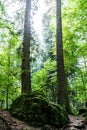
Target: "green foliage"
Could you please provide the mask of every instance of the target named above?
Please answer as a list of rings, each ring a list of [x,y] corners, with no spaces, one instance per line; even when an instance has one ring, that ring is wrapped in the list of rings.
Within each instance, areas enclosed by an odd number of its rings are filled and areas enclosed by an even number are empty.
[[[85,101],[87,97],[86,94],[87,85],[86,81],[85,70],[87,58],[86,59],[87,55],[85,48],[86,50],[86,35],[86,26],[85,26],[87,19],[86,15],[87,11],[85,9],[85,3],[81,1],[75,0],[76,1],[69,0],[67,7],[66,6],[63,10],[63,27],[64,45],[65,63],[65,65],[66,73],[68,77],[69,85],[70,99],[73,106],[73,107],[75,106],[78,110],[81,106],[81,105],[85,106]]]
[[[19,94],[20,96],[20,77],[19,77],[21,73],[21,70],[19,66],[20,62],[20,60],[17,55],[16,52],[16,50],[18,46],[20,40],[19,39],[15,32],[15,24],[11,21],[10,21],[7,19],[5,19],[6,15],[2,10],[2,16],[5,16],[0,19],[0,35],[1,33],[0,38],[0,99],[3,103],[1,107],[6,108],[6,101],[8,100],[8,104],[10,105],[13,99],[15,99]],[[4,4],[2,2],[3,6],[4,10],[5,10]],[[8,95],[8,99],[7,99],[7,95]],[[8,88],[8,93],[7,91]]]
[[[44,66],[40,71],[36,72],[33,74],[32,83],[33,88],[31,89],[36,90],[41,89],[45,90],[48,96],[51,101],[56,102],[56,88],[57,84],[56,80],[57,82],[56,75],[56,63],[54,60],[52,63],[51,59],[48,59],[44,65]]]
[[[87,27],[86,29],[87,20],[86,13],[87,15],[86,4],[85,5],[86,1],[85,2],[77,0],[74,1],[70,0],[69,0],[67,4],[63,4],[62,9],[62,13],[63,33],[64,53],[65,69],[68,82],[68,89],[69,93],[70,103],[73,109],[78,109],[83,105],[85,104],[85,101],[87,97],[86,90],[87,92],[87,74],[86,70],[87,64],[87,44],[86,33]],[[56,88],[56,72],[55,74],[56,69],[56,65],[55,58],[53,59],[51,56],[53,55],[49,55],[51,59],[49,62],[49,60],[45,60],[48,61],[40,71],[34,73],[32,80],[33,84],[32,82],[33,89],[43,88],[44,89],[49,93],[50,93],[50,98],[51,100],[51,97],[55,97],[55,95],[56,94],[51,94],[52,91],[54,93],[54,88]],[[53,8],[49,9],[50,7],[48,9],[46,13],[47,14],[44,14],[43,22],[43,26],[44,32],[43,31],[44,41],[45,42],[47,49],[47,51],[55,56],[56,55],[55,36],[55,32],[56,28],[55,23],[55,5]],[[50,6],[49,2],[48,0],[47,5],[49,5]],[[50,92],[48,92],[49,90],[50,87],[51,92]],[[49,73],[53,71],[55,72],[51,73]],[[44,22],[45,19],[45,24]],[[48,68],[45,67],[47,66]]]
[[[78,109],[83,105],[84,107],[87,96],[87,69],[86,71],[87,65],[87,10],[86,6],[87,0],[81,1],[83,0],[68,0],[68,4],[62,4],[62,14],[63,32],[64,54],[65,68],[66,74],[68,81],[68,90],[69,94],[70,102],[71,105],[74,110]],[[8,85],[9,87],[9,103],[11,103],[13,99],[15,99],[20,93],[20,88],[21,84],[20,80],[21,72],[21,59],[22,53],[20,57],[19,55],[20,51],[19,53],[20,48],[22,51],[22,44],[21,46],[22,40],[23,30],[24,9],[24,5],[22,2],[21,6],[22,5],[15,13],[14,20],[9,18],[9,17],[6,10],[9,6],[10,5],[5,3],[11,2],[14,3],[16,2],[11,0],[7,1],[0,0],[0,11],[1,15],[0,22],[0,99],[6,101],[6,90]],[[32,27],[31,49],[31,59],[32,83],[32,89],[34,90],[43,89],[51,101],[55,101],[56,103],[56,88],[57,84],[56,73],[56,60],[55,62],[56,54],[56,45],[55,47],[56,39],[55,40],[56,33],[56,29],[55,4],[53,0],[46,0],[47,9],[43,16],[42,20],[43,22],[43,33],[42,31],[43,39],[43,44],[40,41],[38,36],[33,28]],[[19,30],[22,30],[21,34],[20,35]],[[36,10],[37,9],[35,9],[34,14]],[[43,48],[42,45],[44,46]]]
[[[13,102],[9,110],[13,116],[17,117],[17,118],[22,120],[28,124],[32,126],[37,127],[44,126],[45,124],[49,124],[50,126],[59,127],[60,127],[69,122],[69,119],[67,114],[63,108],[59,105],[51,104],[46,97],[47,96],[43,93],[45,92],[39,91],[33,91],[35,92],[24,94],[22,95],[15,100]]]
[[[35,87],[37,88],[37,86],[39,86],[41,88],[41,87],[46,86],[45,84],[46,84],[47,79],[49,77],[50,74],[49,74],[50,71],[55,71],[56,63],[55,61],[51,62],[51,60],[49,58],[48,61],[44,64],[44,68],[41,69],[41,71],[38,71],[34,73],[34,76],[33,76],[33,83],[32,83],[32,86],[34,87],[35,90]],[[55,81],[54,82],[55,83]],[[38,85],[36,86],[36,85]],[[55,75],[55,74],[54,75]],[[53,80],[53,79],[52,79]],[[55,80],[56,80],[56,79]]]
[[[5,14],[5,10],[4,3],[0,0],[0,13],[1,11],[4,15]]]

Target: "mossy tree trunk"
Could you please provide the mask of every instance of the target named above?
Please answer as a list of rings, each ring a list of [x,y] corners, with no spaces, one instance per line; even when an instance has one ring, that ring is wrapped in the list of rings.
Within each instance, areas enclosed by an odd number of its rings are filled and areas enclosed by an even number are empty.
[[[23,50],[22,65],[22,93],[32,92],[31,91],[31,83],[30,68],[30,40],[31,36],[30,25],[30,18],[31,4],[31,0],[27,0],[26,3],[25,18],[24,29],[24,33],[23,46]]]
[[[57,95],[58,97],[58,101],[57,99],[58,104],[62,105],[64,108],[68,110],[67,107],[69,106],[69,102],[68,97],[67,88],[66,77],[64,67],[64,60],[63,51],[63,47],[62,32],[62,26],[61,11],[61,0],[56,0],[56,29],[57,27],[56,32],[56,41],[57,55],[57,75],[58,87],[58,91]]]

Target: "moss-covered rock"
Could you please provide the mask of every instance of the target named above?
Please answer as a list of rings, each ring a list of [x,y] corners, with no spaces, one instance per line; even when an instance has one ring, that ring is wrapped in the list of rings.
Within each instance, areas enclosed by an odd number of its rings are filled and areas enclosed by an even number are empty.
[[[35,127],[44,126],[46,124],[47,124],[54,127],[60,127],[68,123],[69,123],[69,119],[67,114],[65,110],[59,105],[56,105],[49,102],[44,93],[45,92],[39,91],[33,91],[35,92],[24,94],[22,95],[15,100],[13,102],[9,110],[12,115],[17,118],[25,122],[30,125]]]
[[[52,130],[52,128],[48,125],[47,124],[45,125],[40,129],[43,130]]]

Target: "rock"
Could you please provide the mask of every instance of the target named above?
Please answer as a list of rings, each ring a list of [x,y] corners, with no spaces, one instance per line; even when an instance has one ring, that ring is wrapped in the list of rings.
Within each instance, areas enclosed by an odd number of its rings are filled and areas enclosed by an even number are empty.
[[[83,108],[79,110],[79,114],[82,114],[87,113],[87,108]]]
[[[52,130],[52,129],[49,125],[45,125],[40,129],[43,130]]]
[[[75,126],[75,128],[85,130],[83,129],[87,129],[86,128],[85,124],[80,124],[82,125]]]
[[[79,130],[73,126],[70,126],[72,127],[68,127],[61,130]]]
[[[85,117],[85,121],[84,119],[86,126],[87,124],[87,108],[83,108],[79,110],[79,114],[82,114],[83,117]]]
[[[25,124],[25,123],[11,116],[11,115],[8,111],[0,109],[0,130],[40,130],[40,128],[35,128]]]
[[[41,127],[45,125],[46,124],[47,124],[54,127],[60,127],[68,123],[69,123],[69,119],[67,114],[65,110],[59,105],[56,105],[49,102],[45,94],[43,93],[45,92],[39,91],[33,91],[35,92],[24,94],[22,95],[15,100],[13,102],[9,110],[12,115],[17,118],[25,122],[29,125],[35,127]]]

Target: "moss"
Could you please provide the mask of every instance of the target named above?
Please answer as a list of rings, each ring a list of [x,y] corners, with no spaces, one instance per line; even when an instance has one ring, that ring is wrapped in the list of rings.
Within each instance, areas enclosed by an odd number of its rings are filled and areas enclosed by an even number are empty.
[[[15,100],[13,102],[9,110],[13,116],[23,121],[32,126],[37,127],[41,126],[41,127],[45,125],[46,124],[47,124],[54,127],[59,127],[64,125],[69,122],[69,120],[68,116],[66,112],[60,105],[56,105],[49,102],[44,93],[45,92],[39,91],[33,91],[35,92],[24,94],[22,95]]]
[[[43,130],[52,130],[50,126],[46,124],[47,125],[45,125],[40,129]]]

